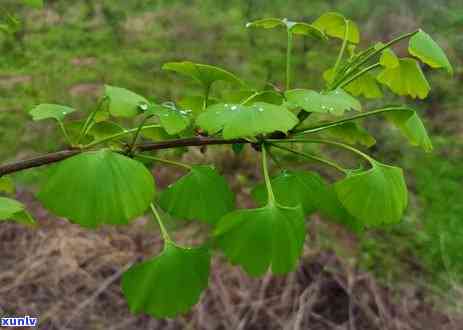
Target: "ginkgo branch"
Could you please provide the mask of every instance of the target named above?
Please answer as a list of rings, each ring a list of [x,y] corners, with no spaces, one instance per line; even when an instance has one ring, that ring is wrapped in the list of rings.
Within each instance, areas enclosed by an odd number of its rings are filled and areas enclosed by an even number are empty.
[[[58,162],[86,151],[91,147],[92,147],[112,139],[106,138],[87,145],[85,148],[78,148],[63,150],[39,156],[29,159],[12,162],[0,166],[0,177],[12,173],[27,169],[41,166]],[[147,143],[136,145],[136,150],[143,152],[144,151],[149,151],[183,147],[214,145],[221,145],[252,143],[245,139],[234,139],[226,140],[221,138],[205,137],[195,137],[171,140],[167,140],[159,142]],[[128,131],[117,134],[118,136],[122,136],[128,134]],[[111,137],[114,139],[115,135]]]

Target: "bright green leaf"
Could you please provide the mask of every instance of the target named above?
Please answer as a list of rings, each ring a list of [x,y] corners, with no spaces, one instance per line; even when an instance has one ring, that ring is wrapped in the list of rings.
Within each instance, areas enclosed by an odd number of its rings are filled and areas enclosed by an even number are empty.
[[[305,214],[310,214],[316,211],[319,205],[319,193],[325,184],[322,179],[317,173],[308,171],[289,171],[285,170],[271,180],[271,184],[276,200],[283,205],[294,206],[301,205]],[[262,206],[267,204],[267,192],[265,184],[260,184],[252,190],[252,197]]]
[[[361,111],[361,103],[342,89],[338,89],[324,93],[319,93],[313,90],[297,89],[293,90],[290,90],[285,93],[288,103],[292,106],[299,107],[308,112],[325,113],[330,113],[336,115],[342,115],[346,111],[351,109],[354,110]]]
[[[346,91],[355,96],[361,95],[367,98],[371,99],[380,98],[384,96],[374,76],[370,73],[366,73],[356,79],[344,87]]]
[[[382,224],[392,224],[400,222],[403,213],[407,205],[407,190],[402,171],[400,168],[382,164],[376,161],[372,161],[372,168],[366,171],[357,172],[352,172],[344,179],[335,183],[335,190],[339,199],[348,212],[358,219],[367,227],[371,227],[378,226]]]
[[[275,204],[270,204],[264,207],[255,209],[243,209],[235,211],[224,216],[217,225],[214,235],[218,245],[230,261],[243,267],[246,272],[253,276],[258,276],[264,274],[270,266],[274,274],[283,274],[294,270],[302,253],[305,236],[305,224],[302,206],[292,207],[286,207]]]
[[[357,25],[352,21],[347,19],[342,15],[338,13],[334,12],[327,12],[321,16],[315,21],[311,24],[315,27],[322,31],[326,34],[335,38],[344,39],[346,26],[347,24],[349,25],[348,32],[348,37],[347,39],[349,42],[357,44],[360,38],[359,35],[359,31]]]
[[[430,91],[430,87],[417,61],[410,58],[403,58],[399,60],[399,65],[394,68],[384,68],[377,77],[377,80],[381,83],[387,86],[395,93],[402,96],[409,95],[414,98],[418,97],[422,99],[426,97]]]
[[[319,192],[318,197],[318,203],[319,211],[323,218],[344,226],[356,233],[361,233],[364,227],[361,221],[354,218],[344,207],[339,200],[333,185],[325,184]]]
[[[122,290],[132,313],[138,313],[143,312],[157,318],[171,318],[186,312],[199,301],[200,296],[208,284],[210,265],[210,254],[205,248],[186,248],[178,246],[171,242],[166,242],[163,250],[160,255],[131,267],[122,277]]]
[[[443,68],[447,70],[450,74],[453,74],[453,69],[445,53],[439,46],[428,34],[421,30],[409,39],[409,47],[408,49],[410,54],[416,57],[433,68]]]
[[[22,224],[31,225],[35,225],[36,223],[29,213],[25,209],[23,204],[13,199],[2,197],[0,197],[0,221],[5,220],[11,220]]]
[[[369,147],[373,146],[376,142],[375,138],[371,135],[362,127],[356,123],[352,122],[346,122],[339,125],[328,128],[322,131],[322,135],[330,138],[335,140],[339,139],[343,142],[350,144],[360,144]]]
[[[409,140],[411,144],[422,147],[425,151],[430,152],[433,148],[432,143],[423,124],[423,123],[415,111],[411,109],[404,109],[399,111],[392,111],[385,113],[385,117],[401,130],[401,131]]]
[[[252,90],[242,90],[238,91],[233,91],[225,93],[224,100],[225,102],[234,103],[240,103],[245,102],[244,105],[249,105],[258,102],[270,103],[271,104],[280,105],[283,103],[284,99],[283,95],[272,90],[265,90],[260,92],[256,92]]]
[[[44,184],[37,196],[47,209],[59,216],[65,217],[75,223],[92,228],[102,224],[127,224],[132,219],[143,214],[153,200],[155,188],[152,175],[141,163],[109,150],[101,150],[93,152],[86,152],[67,159],[57,164],[49,179]]]
[[[150,105],[147,111],[149,113],[157,116],[159,119],[162,126],[166,131],[170,135],[175,135],[183,131],[190,125],[191,120],[190,113],[193,111],[189,110],[182,110],[176,107],[175,103],[167,103],[167,102],[160,105],[154,104]]]
[[[34,121],[37,121],[47,119],[54,119],[58,121],[62,121],[65,116],[75,111],[75,109],[65,106],[54,104],[40,104],[31,110],[29,113],[32,117]]]
[[[386,49],[382,51],[380,58],[380,64],[385,67],[388,68],[395,68],[399,66],[399,60],[395,53],[389,48],[386,48]]]
[[[167,212],[172,215],[183,219],[204,221],[210,224],[214,224],[224,215],[234,209],[235,203],[234,196],[229,187],[224,177],[218,174],[216,170],[209,166],[193,166],[190,172],[168,187],[160,196],[160,206]]]
[[[183,62],[171,62],[164,64],[162,68],[165,70],[170,70],[191,78],[204,87],[208,88],[216,81],[224,81],[240,85],[244,84],[238,77],[231,73],[221,68],[214,66],[185,61]]]
[[[108,100],[108,108],[111,115],[118,117],[132,117],[140,113],[143,107],[147,107],[149,103],[145,98],[133,92],[123,88],[106,85],[105,88],[105,96]]]
[[[93,124],[87,134],[92,136],[96,139],[102,139],[120,133],[124,131],[124,128],[117,124],[117,123],[106,121],[102,122],[98,122]]]
[[[199,115],[196,124],[210,134],[215,134],[223,129],[223,138],[228,139],[250,137],[254,137],[260,134],[271,133],[277,131],[286,133],[298,123],[297,117],[292,113],[282,106],[275,105],[262,102],[258,102],[248,106],[237,104],[227,104],[221,103],[210,106],[207,110]]]
[[[2,176],[4,177],[0,177],[0,193],[14,194],[15,192],[15,186],[13,180],[8,176]]]

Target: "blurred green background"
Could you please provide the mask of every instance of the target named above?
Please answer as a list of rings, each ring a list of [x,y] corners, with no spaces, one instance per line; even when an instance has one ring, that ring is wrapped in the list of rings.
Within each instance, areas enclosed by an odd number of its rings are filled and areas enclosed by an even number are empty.
[[[284,81],[285,31],[262,31],[245,29],[245,22],[264,17],[282,17],[310,22],[326,11],[335,10],[356,21],[361,30],[361,45],[387,40],[420,27],[431,35],[446,51],[455,69],[455,75],[451,77],[442,72],[425,70],[432,88],[430,96],[421,102],[389,96],[385,102],[399,101],[416,106],[424,120],[435,146],[434,152],[428,154],[407,145],[399,134],[388,126],[376,123],[367,124],[379,143],[370,150],[379,159],[402,166],[405,170],[411,196],[410,205],[403,223],[392,228],[368,233],[359,238],[358,262],[384,280],[402,277],[424,280],[440,290],[447,290],[463,280],[463,68],[463,4],[461,0],[369,0],[331,1],[233,0],[137,0],[125,1],[103,0],[46,0],[46,9],[36,10],[25,7],[12,0],[2,0],[0,7],[3,12],[14,13],[21,21],[15,33],[0,35],[0,160],[6,161],[45,151],[57,150],[63,146],[61,138],[55,132],[53,123],[33,123],[26,112],[33,106],[39,103],[56,103],[70,105],[84,112],[92,111],[104,83],[124,87],[159,101],[176,100],[183,96],[199,94],[196,86],[181,78],[160,69],[164,61],[189,60],[221,66],[237,74],[256,88],[263,88],[268,82],[281,87]],[[323,85],[322,73],[333,64],[340,43],[319,44],[308,38],[295,38],[295,87],[319,88]],[[329,235],[325,243],[331,248],[342,249]],[[366,108],[373,107],[377,101],[362,100]],[[396,50],[401,55],[406,53],[405,43]]]

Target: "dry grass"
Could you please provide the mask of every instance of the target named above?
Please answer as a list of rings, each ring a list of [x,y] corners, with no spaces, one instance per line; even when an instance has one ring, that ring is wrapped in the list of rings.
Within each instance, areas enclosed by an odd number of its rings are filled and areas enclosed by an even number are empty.
[[[411,287],[395,290],[379,285],[371,275],[357,270],[331,252],[319,250],[313,240],[306,247],[306,253],[297,271],[284,277],[274,277],[269,274],[260,279],[250,278],[239,269],[231,266],[218,257],[214,261],[209,288],[191,313],[175,320],[157,320],[144,316],[131,316],[120,292],[119,281],[121,273],[134,262],[157,252],[162,244],[156,230],[141,220],[127,229],[104,228],[94,232],[85,230],[61,220],[49,219],[43,212],[39,216],[42,226],[38,229],[26,229],[16,224],[3,224],[0,228],[0,279],[1,313],[7,315],[30,315],[39,317],[42,329],[283,329],[340,329],[359,330],[374,329],[411,330],[460,329],[456,320],[435,310],[431,303],[426,302],[422,289]],[[193,235],[192,226],[185,226],[177,236],[187,238]]]
[[[251,278],[218,256],[213,262],[210,285],[199,303],[190,314],[171,320],[158,320],[145,316],[134,316],[129,313],[119,286],[121,273],[135,262],[156,254],[162,245],[157,228],[147,219],[141,219],[126,228],[103,227],[97,231],[88,231],[66,221],[50,217],[33,198],[30,192],[19,192],[17,197],[27,203],[40,222],[38,229],[28,229],[16,224],[4,223],[0,225],[0,315],[27,315],[39,317],[41,329],[104,329],[113,330],[136,329],[277,329],[356,330],[382,329],[391,330],[456,330],[462,328],[463,321],[437,310],[427,290],[416,284],[381,285],[371,274],[360,271],[354,265],[330,251],[322,249],[318,231],[327,229],[316,220],[310,225],[311,238],[307,240],[304,257],[296,271],[284,277],[274,277],[269,274],[259,279]],[[216,163],[227,176],[238,196],[238,204],[242,207],[252,207],[248,191],[239,180],[258,181],[260,174],[254,158],[244,154],[239,163],[228,151],[222,152],[216,151],[203,153],[196,150],[182,156],[190,162]],[[192,244],[202,236],[195,225],[183,225],[174,236],[185,244]],[[182,174],[160,166],[153,171],[159,186],[165,186]],[[346,247],[345,251],[355,250],[355,240],[337,227],[332,229],[333,233]]]

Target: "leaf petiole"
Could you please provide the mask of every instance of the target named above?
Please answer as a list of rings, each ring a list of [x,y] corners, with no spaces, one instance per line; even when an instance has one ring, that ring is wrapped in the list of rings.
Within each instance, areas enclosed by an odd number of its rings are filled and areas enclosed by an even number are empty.
[[[275,144],[272,143],[272,146],[279,149],[289,152],[302,157],[320,162],[332,167],[345,174],[349,171],[336,163],[324,158],[314,155],[304,153],[288,148]]]
[[[314,133],[340,125],[346,122],[352,121],[371,116],[374,116],[385,112],[398,111],[408,110],[410,108],[404,107],[388,107],[386,108],[382,108],[363,113],[346,118],[336,121],[312,127],[299,131],[295,131],[293,135],[296,136],[303,135],[309,133]]]
[[[337,75],[339,66],[344,55],[348,40],[349,30],[349,21],[345,19],[344,18],[345,25],[343,42],[334,67],[333,72],[335,76]]]
[[[151,160],[159,162],[185,168],[189,170],[193,169],[192,168],[190,165],[175,161],[169,160],[153,156],[147,155],[138,154],[137,157],[149,160]]]
[[[172,242],[173,242],[169,235],[157,210],[154,204],[152,202],[150,205],[150,208],[152,212],[154,217],[157,221],[160,227],[162,237],[165,243]]]
[[[367,62],[373,57],[382,52],[382,51],[399,42],[414,35],[419,32],[419,30],[415,30],[415,31],[402,35],[394,39],[393,39],[377,49],[366,56],[360,61],[358,62],[348,69],[346,73],[331,89],[336,89],[342,81],[343,81],[353,74],[355,74],[360,67]]]
[[[288,28],[287,33],[287,43],[286,62],[286,90],[289,90],[291,85],[291,61],[292,53],[293,39],[293,35],[292,33]]]
[[[131,129],[125,130],[122,132],[118,133],[108,136],[96,141],[94,141],[84,146],[84,149],[88,149],[100,144],[113,140],[117,138],[123,137],[123,136],[131,134],[135,132],[140,128],[138,126],[137,128],[133,128]],[[161,126],[162,125],[155,124],[151,125],[147,125],[142,127],[141,130],[153,128],[160,128]]]
[[[73,144],[65,127],[62,121],[60,120],[58,120],[59,125],[60,129],[62,132],[64,136],[67,143],[71,146],[73,146]]]
[[[268,196],[268,204],[270,205],[274,205],[275,203],[275,199],[273,191],[271,185],[270,177],[268,172],[267,157],[267,152],[265,144],[262,144],[262,163],[264,178]]]
[[[375,160],[371,157],[363,152],[349,145],[342,143],[334,141],[321,139],[280,139],[282,140],[274,139],[268,139],[267,142],[288,143],[305,143],[324,144],[336,146],[350,151],[357,154],[366,159],[369,163],[373,165],[375,164]]]

